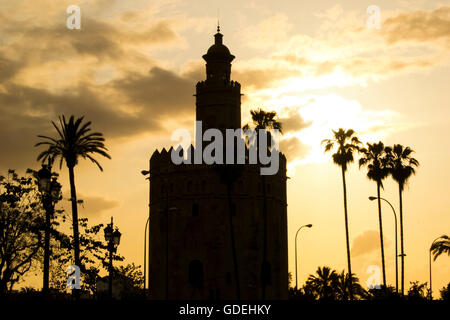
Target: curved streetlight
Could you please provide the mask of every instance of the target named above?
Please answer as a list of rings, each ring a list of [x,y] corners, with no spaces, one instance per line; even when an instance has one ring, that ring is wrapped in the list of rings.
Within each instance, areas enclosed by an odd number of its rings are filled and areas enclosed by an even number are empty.
[[[439,237],[434,240],[433,241],[430,247],[429,252],[429,270],[430,286],[430,290],[429,294],[430,296],[430,300],[432,300],[432,267],[431,269],[432,263],[432,258],[431,249],[433,245],[436,241],[437,240],[441,238],[442,237]]]
[[[147,230],[150,220],[150,201],[151,195],[150,190],[151,192],[150,185],[150,170],[143,170],[142,169],[141,174],[145,176],[149,175],[145,179],[149,179],[149,193],[148,206],[149,208],[148,217],[146,221],[144,235],[144,298],[146,294],[146,274],[147,276],[146,267],[147,260],[146,253],[147,234]],[[150,228],[148,231],[148,235],[149,247],[150,245]],[[149,281],[149,286],[147,287],[150,287],[150,278]]]
[[[394,208],[390,202],[384,198],[380,197],[381,200],[383,200],[389,204],[393,212],[395,219],[395,258],[396,278],[396,291],[398,294],[398,260],[399,254],[398,256],[397,241],[397,218],[396,213]],[[371,196],[370,195],[369,200],[372,201],[378,199],[377,197]],[[403,253],[401,256],[405,256]]]
[[[295,237],[295,268],[296,286],[296,291],[298,288],[298,276],[297,259],[297,236],[300,230],[304,227],[312,228],[312,224],[308,224],[300,227],[297,231]]]

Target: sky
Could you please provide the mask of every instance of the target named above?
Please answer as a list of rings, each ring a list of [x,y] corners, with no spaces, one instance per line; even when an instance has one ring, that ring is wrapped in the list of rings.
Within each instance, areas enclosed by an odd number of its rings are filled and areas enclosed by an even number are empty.
[[[178,128],[193,130],[195,115],[195,83],[205,79],[205,63],[201,57],[212,43],[219,18],[225,44],[235,56],[231,78],[242,84],[242,124],[249,122],[249,111],[258,108],[276,111],[284,127],[281,147],[288,159],[288,218],[289,270],[294,273],[294,235],[300,225],[312,223],[312,229],[302,229],[299,236],[299,285],[320,266],[328,265],[340,271],[346,268],[345,233],[340,169],[333,164],[320,143],[339,128],[353,128],[363,142],[383,142],[388,145],[399,143],[412,148],[420,166],[404,191],[405,285],[413,281],[428,282],[428,252],[433,239],[450,232],[450,199],[449,195],[450,129],[450,1],[419,0],[371,1],[276,1],[86,0],[1,0],[0,8],[0,173],[12,168],[23,174],[27,168],[38,168],[37,134],[55,135],[51,124],[60,114],[82,116],[91,121],[93,129],[104,134],[112,160],[100,159],[104,169],[102,173],[91,162],[81,161],[76,168],[77,191],[84,202],[79,214],[93,223],[107,223],[111,215],[123,234],[119,251],[130,262],[143,263],[144,227],[148,212],[148,182],[141,174],[154,150],[172,146],[171,133]],[[376,194],[376,184],[366,178],[366,171],[354,163],[347,173],[349,225],[353,270],[364,286],[369,276],[368,267],[381,265],[377,206],[367,198]],[[383,205],[387,282],[395,285],[394,220],[390,207]],[[433,287],[435,293],[450,281],[450,264],[447,256],[440,256],[433,264]],[[78,5],[81,11],[81,29],[68,29],[66,25],[69,5]],[[381,194],[398,209],[398,189],[393,179],[387,179]],[[59,174],[66,198],[64,206],[69,210],[68,171],[63,166]],[[29,277],[22,285],[40,286],[39,277]],[[373,12],[366,12],[370,4],[379,7],[379,25]]]

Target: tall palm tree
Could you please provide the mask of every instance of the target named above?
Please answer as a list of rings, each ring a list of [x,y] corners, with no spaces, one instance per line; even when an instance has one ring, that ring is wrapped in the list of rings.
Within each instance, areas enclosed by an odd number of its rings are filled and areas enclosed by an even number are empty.
[[[330,139],[326,139],[321,142],[325,145],[325,152],[329,152],[337,145],[337,151],[332,156],[333,162],[337,165],[341,167],[343,185],[344,205],[344,212],[346,236],[347,255],[348,273],[352,275],[351,266],[350,247],[349,238],[348,223],[347,200],[345,173],[347,171],[348,165],[354,161],[353,153],[358,150],[361,143],[355,135],[355,133],[353,129],[345,130],[341,128],[337,131],[333,131],[334,138]],[[350,284],[350,299],[353,300],[352,278],[349,278]]]
[[[277,119],[277,113],[273,111],[267,112],[261,109],[256,110],[252,110],[250,111],[252,119],[252,126],[256,133],[256,143],[257,149],[259,146],[259,130],[277,130],[282,134],[282,124]],[[261,175],[263,191],[263,248],[262,279],[262,299],[264,300],[266,296],[266,289],[268,273],[270,272],[268,269],[269,264],[267,260],[267,200],[265,179],[265,175]],[[250,129],[250,124],[246,124],[243,128],[244,132]],[[270,131],[267,139],[271,139]]]
[[[77,119],[72,115],[67,122],[64,115],[59,117],[59,127],[53,120],[52,123],[57,133],[57,138],[40,135],[37,136],[45,140],[40,142],[34,146],[46,145],[47,149],[41,152],[36,160],[45,162],[47,158],[52,157],[55,159],[60,158],[60,169],[64,160],[69,171],[72,211],[74,247],[74,263],[81,268],[78,222],[77,199],[75,184],[75,179],[74,168],[78,163],[79,158],[88,159],[95,163],[102,172],[103,170],[99,162],[93,158],[92,154],[98,154],[111,159],[103,142],[105,141],[102,134],[98,132],[91,132],[90,121],[83,123],[84,116]]]
[[[434,260],[443,253],[447,253],[450,257],[450,237],[446,235],[443,235],[435,241],[432,245],[430,249],[434,256]]]
[[[306,285],[312,288],[316,293],[319,299],[323,299],[328,300],[335,298],[334,286],[335,287],[338,276],[335,270],[325,266],[326,267],[318,267],[315,275],[310,275],[307,280]]]
[[[383,233],[382,222],[381,207],[380,190],[383,186],[382,181],[388,176],[389,172],[389,158],[387,157],[385,147],[382,141],[375,143],[367,143],[367,148],[360,149],[362,156],[359,161],[359,167],[367,166],[368,170],[367,177],[371,180],[375,181],[377,185],[378,215],[379,214],[380,241],[381,249],[382,266],[383,276],[383,285],[386,289],[386,284],[385,261],[384,256]]]
[[[401,290],[402,296],[404,293],[404,245],[403,222],[403,212],[402,193],[407,182],[410,177],[415,174],[415,167],[419,167],[419,162],[411,156],[414,151],[410,147],[405,147],[399,144],[395,144],[393,148],[386,147],[386,151],[390,161],[390,172],[393,179],[398,183],[399,189],[400,220],[401,255]]]

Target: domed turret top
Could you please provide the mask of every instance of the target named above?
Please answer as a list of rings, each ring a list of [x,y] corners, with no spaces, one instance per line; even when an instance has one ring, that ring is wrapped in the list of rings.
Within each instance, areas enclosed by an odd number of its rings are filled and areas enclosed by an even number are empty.
[[[208,49],[207,54],[203,55],[203,57],[206,61],[219,60],[223,61],[230,62],[235,58],[234,55],[231,54],[229,49],[223,44],[223,36],[220,32],[220,28],[218,25],[217,32],[214,36],[215,40],[215,43]]]

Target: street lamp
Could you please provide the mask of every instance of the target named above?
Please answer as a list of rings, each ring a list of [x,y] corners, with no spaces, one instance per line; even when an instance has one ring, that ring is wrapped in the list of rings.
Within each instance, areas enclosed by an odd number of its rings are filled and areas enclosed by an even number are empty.
[[[298,288],[298,277],[297,260],[297,236],[300,230],[304,227],[312,228],[312,224],[308,224],[300,227],[297,231],[295,237],[295,268],[296,286],[296,291]]]
[[[380,198],[382,200],[383,200],[389,204],[393,212],[395,220],[395,259],[396,279],[396,291],[398,294],[398,257],[401,256],[402,258],[407,255],[404,254],[398,255],[397,242],[397,218],[395,210],[391,203],[387,200],[381,197]],[[369,196],[369,200],[372,201],[373,201],[379,198],[372,196]]]
[[[430,293],[429,291],[430,300],[432,300],[432,267],[431,269],[432,263],[432,258],[431,249],[436,241],[437,240],[442,237],[439,237],[434,240],[433,241],[430,247],[429,252],[429,268],[430,286]]]
[[[147,274],[146,269],[147,260],[146,255],[147,247],[146,249],[147,237],[148,235],[149,248],[150,246],[150,230],[149,226],[150,220],[150,208],[151,210],[150,201],[151,195],[150,190],[151,192],[150,185],[150,170],[143,170],[142,169],[141,174],[145,176],[149,175],[145,179],[149,179],[149,190],[148,209],[149,207],[148,217],[146,221],[144,233],[144,298],[146,294],[146,278]],[[149,281],[149,286],[147,287],[150,287],[150,278]],[[150,260],[149,262],[149,270],[150,268]],[[147,228],[149,229],[147,234]],[[150,258],[150,253],[149,255],[149,260]]]
[[[109,298],[112,299],[112,284],[113,262],[113,254],[117,249],[117,248],[120,243],[121,234],[116,226],[115,230],[114,231],[113,221],[113,217],[111,217],[111,223],[106,226],[104,230],[104,235],[105,239],[108,244],[109,256],[109,289],[108,287]]]
[[[50,157],[48,165],[42,164],[42,168],[37,173],[38,189],[42,197],[42,203],[46,213],[45,222],[44,249],[44,259],[43,282],[43,288],[42,290],[45,297],[48,297],[49,285],[49,272],[50,250],[50,236],[51,222],[54,212],[54,203],[60,199],[61,186],[58,182],[56,177],[52,178],[51,165],[51,159]]]

